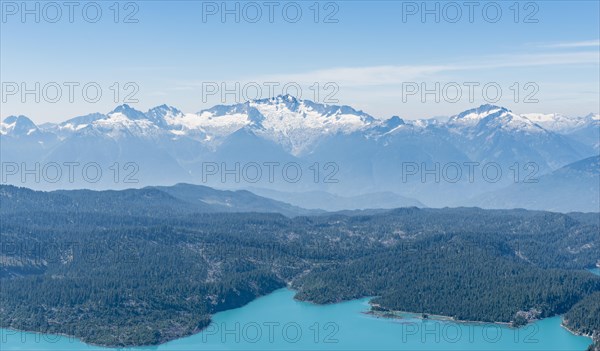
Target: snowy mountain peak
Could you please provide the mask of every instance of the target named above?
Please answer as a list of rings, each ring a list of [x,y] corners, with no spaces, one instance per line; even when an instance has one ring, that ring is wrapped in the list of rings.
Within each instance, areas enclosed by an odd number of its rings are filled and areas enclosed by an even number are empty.
[[[146,115],[142,112],[133,108],[127,104],[123,104],[118,106],[112,111],[108,114],[110,115],[117,114],[121,114],[123,115],[129,119],[133,120],[137,120],[146,119]]]
[[[398,116],[392,116],[392,117],[385,121],[385,124],[390,127],[394,128],[400,125],[406,124],[405,123],[403,119],[402,119]]]
[[[275,100],[282,101],[292,102],[293,103],[298,102],[298,99],[295,97],[289,94],[284,94],[286,95],[279,95],[274,98]]]
[[[173,124],[177,124],[177,119],[181,119],[183,117],[183,113],[179,110],[174,107],[163,104],[164,105],[157,106],[151,109],[145,114],[147,119],[151,121],[157,125],[161,127],[166,128]]]
[[[486,110],[491,111],[500,109],[503,110],[510,111],[510,110],[504,107],[496,105],[490,104],[483,104],[476,108],[477,109],[482,111]]]
[[[289,95],[281,95],[271,99],[255,100],[248,103],[246,114],[257,134],[282,145],[290,152],[295,155],[308,151],[322,137],[339,133],[346,134],[366,129],[378,120],[361,111],[357,111],[348,106],[341,106],[316,103],[309,100],[301,100]]]
[[[25,125],[31,125],[35,126],[35,124],[27,117],[23,115],[17,115],[19,116],[12,115],[7,117],[3,120],[3,123],[8,124]]]
[[[165,104],[161,104],[163,105],[157,106],[149,110],[147,114],[165,115],[171,113],[169,114],[176,115],[181,114],[182,112],[176,108]]]
[[[388,133],[393,131],[407,124],[406,123],[406,122],[398,116],[392,116],[392,117],[388,119],[383,121],[376,127],[374,128],[379,132],[384,133]]]
[[[85,125],[93,122],[100,119],[106,118],[106,115],[99,113],[93,113],[87,115],[75,117],[68,120],[59,124],[62,127],[73,129],[73,127],[77,128],[77,127],[81,128],[82,125]]]
[[[489,104],[485,104],[476,108],[470,109],[450,118],[451,120],[458,121],[458,120],[465,121],[474,122],[476,123],[483,119],[488,117],[491,115],[495,115],[509,112],[511,111],[503,107]]]
[[[489,104],[485,104],[473,109],[472,108],[450,118],[447,123],[450,127],[459,128],[491,129],[495,130],[499,129],[532,133],[532,132],[543,133],[547,131],[544,128],[524,116],[516,114],[504,107]]]
[[[20,136],[29,135],[38,131],[38,128],[33,121],[31,121],[28,117],[21,115],[17,116],[10,116],[4,119],[0,125],[0,133],[3,135],[7,135]]]
[[[599,115],[591,113],[583,117],[568,117],[561,114],[553,113],[546,114],[538,113],[528,113],[521,115],[524,117],[534,122],[547,130],[558,132],[570,132],[584,128],[594,124],[599,120]]]

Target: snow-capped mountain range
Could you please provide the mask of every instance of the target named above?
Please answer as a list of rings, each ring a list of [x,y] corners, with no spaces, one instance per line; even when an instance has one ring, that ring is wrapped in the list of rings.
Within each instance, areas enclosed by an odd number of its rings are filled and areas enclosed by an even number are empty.
[[[73,118],[58,124],[46,124],[43,128],[45,132],[52,133],[63,139],[74,135],[97,134],[117,139],[127,137],[153,138],[170,136],[174,139],[184,137],[189,138],[215,148],[222,139],[245,127],[254,133],[284,146],[286,150],[295,155],[303,153],[322,136],[360,131],[376,124],[377,120],[368,114],[355,110],[348,106],[322,105],[306,100],[299,100],[289,95],[269,99],[256,100],[230,106],[220,105],[195,113],[184,113],[174,107],[163,105],[155,107],[144,113],[126,105],[119,106],[114,110],[106,114],[97,113]],[[9,117],[1,126],[0,132],[5,135],[11,135],[14,128],[14,117]],[[32,122],[20,115],[27,130],[38,128]]]
[[[561,133],[568,132],[584,128],[594,121],[598,121],[600,119],[600,115],[591,113],[582,117],[568,117],[561,114],[554,113],[550,114],[529,113],[527,114],[523,114],[524,117],[548,130]]]
[[[337,183],[311,182],[308,175],[299,183],[266,184],[281,190],[328,190],[347,195],[378,191],[392,191],[416,197],[426,203],[446,203],[439,195],[439,191],[448,189],[439,184],[425,187],[416,178],[410,187],[400,180],[405,162],[414,162],[422,166],[458,162],[495,162],[501,165],[536,163],[540,173],[547,173],[600,152],[600,119],[598,113],[580,117],[568,117],[558,114],[517,114],[506,108],[492,105],[483,105],[452,116],[446,120],[435,119],[405,120],[397,116],[386,119],[377,118],[348,106],[326,105],[285,95],[232,105],[220,105],[195,113],[185,113],[171,106],[163,105],[141,112],[127,105],[119,106],[109,113],[95,113],[69,119],[61,123],[48,123],[38,126],[25,116],[11,116],[4,119],[0,126],[2,162],[44,162],[89,161],[108,165],[117,162],[134,162],[139,165],[141,185],[171,184],[184,181],[238,188],[244,184],[219,181],[215,184],[199,182],[204,162],[217,162],[227,167],[238,162],[293,162],[308,167],[316,162],[320,164],[333,163],[337,165]],[[449,198],[482,191],[472,184],[447,194]]]
[[[175,138],[187,137],[206,144],[217,144],[220,140],[245,127],[258,135],[284,146],[287,151],[295,155],[305,153],[322,137],[338,134],[348,134],[363,131],[375,137],[394,132],[399,129],[424,129],[443,126],[455,133],[467,135],[482,127],[522,133],[543,133],[554,132],[562,135],[599,124],[600,114],[592,114],[582,117],[569,117],[559,114],[538,114],[532,113],[520,115],[500,106],[484,105],[453,116],[445,123],[431,119],[411,120],[405,121],[396,116],[386,120],[378,119],[348,106],[327,105],[305,100],[299,100],[289,95],[267,99],[255,100],[233,105],[220,105],[195,113],[184,113],[174,107],[163,105],[155,107],[144,113],[124,104],[106,114],[96,113],[73,118],[58,124],[47,123],[39,127],[25,116],[10,116],[0,123],[0,134],[8,136],[23,136],[40,132],[55,134],[61,141],[74,135],[97,134],[117,139],[124,137],[154,138],[171,135]]]

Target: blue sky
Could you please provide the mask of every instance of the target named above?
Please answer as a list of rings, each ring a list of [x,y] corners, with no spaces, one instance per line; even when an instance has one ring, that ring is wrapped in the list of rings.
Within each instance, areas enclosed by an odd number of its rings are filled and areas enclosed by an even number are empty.
[[[81,13],[86,5],[92,20],[94,7],[87,2],[78,2],[71,24],[66,6],[55,24],[50,22],[56,13],[45,2],[27,1],[30,10],[40,5],[40,23],[31,14],[21,19],[21,2],[2,1],[0,70],[3,87],[2,117],[23,113],[38,123],[59,121],[90,112],[109,112],[135,88],[124,84],[132,81],[137,89],[132,106],[142,110],[165,103],[192,113],[221,102],[233,103],[255,95],[254,83],[261,87],[260,97],[269,97],[266,82],[278,82],[275,93],[282,93],[284,84],[299,84],[303,98],[314,99],[315,81],[320,85],[318,101],[336,90],[329,100],[353,106],[381,118],[398,115],[407,119],[454,114],[472,106],[495,101],[495,89],[503,90],[497,103],[521,113],[536,112],[581,115],[599,111],[600,57],[600,10],[598,1],[520,1],[516,12],[515,1],[476,2],[471,20],[464,2],[426,1],[429,10],[439,8],[439,24],[431,13],[422,20],[422,2],[380,1],[321,1],[316,24],[314,1],[274,2],[273,23],[269,21],[267,2],[226,2],[229,9],[239,6],[240,20],[237,24],[233,14],[221,19],[221,2],[185,1],[122,1],[115,24],[114,1],[97,1],[103,13],[96,23],[88,23]],[[33,95],[6,95],[7,85],[33,88],[37,81],[43,86],[52,81],[62,86],[62,97],[51,103],[52,88],[36,102]],[[65,82],[94,83],[102,89],[102,97],[96,102],[85,101],[76,86],[72,103]],[[240,82],[239,95],[203,94],[203,85],[211,84],[236,90],[234,82]],[[439,103],[433,94],[421,96],[421,87],[433,89],[440,84]],[[256,4],[263,15],[254,23],[250,22]],[[126,15],[135,11],[134,23],[123,23]],[[291,24],[297,7],[303,12],[297,22]],[[468,86],[474,83],[472,100],[468,98]],[[326,15],[333,12],[332,23],[324,23]],[[493,89],[485,96],[482,87],[487,84]],[[407,95],[408,88],[418,86],[417,93]],[[459,18],[454,4],[463,12]],[[120,92],[115,104],[114,90]],[[242,87],[250,87],[245,96]],[[283,13],[284,6],[288,12],[287,19]]]

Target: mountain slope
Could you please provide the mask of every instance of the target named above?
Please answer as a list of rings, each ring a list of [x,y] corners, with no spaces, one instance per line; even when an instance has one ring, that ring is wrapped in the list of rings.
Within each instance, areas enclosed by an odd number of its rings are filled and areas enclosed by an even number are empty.
[[[469,110],[450,118],[446,124],[447,128],[453,136],[458,138],[463,150],[468,154],[471,159],[486,162],[496,162],[506,166],[516,163],[523,164],[530,162],[536,163],[541,171],[551,170],[589,155],[575,149],[566,137],[547,130],[527,118],[514,113],[508,109],[492,105],[483,105],[478,108]]]
[[[160,186],[154,187],[176,198],[184,201],[195,206],[202,208],[208,205],[212,212],[249,212],[280,213],[289,216],[315,214],[319,211],[311,211],[279,201],[257,195],[249,191],[240,190],[236,191],[226,191],[214,189],[206,186],[186,184],[177,184],[173,186]]]
[[[537,183],[518,183],[501,190],[495,192],[484,194],[472,200],[470,204],[486,208],[511,208],[542,209],[563,212],[579,211],[584,212],[600,212],[600,156],[594,156],[576,162],[563,167],[547,175],[540,177]]]
[[[118,191],[62,190],[47,192],[38,191],[6,185],[0,185],[0,197],[2,201],[0,211],[3,215],[20,212],[25,212],[34,207],[47,212],[58,213],[69,213],[78,212],[111,214],[117,216],[135,216],[166,217],[196,213],[238,212],[252,212],[279,213],[289,216],[303,215],[319,213],[318,211],[310,211],[281,202],[258,196],[247,191],[225,191],[213,189],[208,187],[186,184],[179,184],[169,187],[164,186],[122,190]]]
[[[390,192],[384,193],[372,193],[353,196],[341,196],[320,191],[314,191],[295,193],[287,192],[283,192],[260,188],[248,188],[252,192],[266,197],[289,203],[303,208],[312,209],[321,209],[327,211],[358,210],[373,209],[388,209],[404,207],[426,207],[420,201],[395,194]]]

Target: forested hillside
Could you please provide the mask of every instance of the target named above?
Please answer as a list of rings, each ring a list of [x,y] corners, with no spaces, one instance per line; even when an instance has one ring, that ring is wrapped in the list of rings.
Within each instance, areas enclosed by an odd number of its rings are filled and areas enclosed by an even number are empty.
[[[515,322],[518,311],[536,310],[543,317],[566,313],[568,326],[586,333],[598,330],[597,297],[600,290],[600,277],[581,270],[595,265],[600,255],[599,224],[588,215],[512,210],[493,211],[473,208],[437,209],[406,208],[388,211],[355,212],[290,218],[279,214],[166,212],[164,208],[178,208],[179,200],[154,188],[142,199],[122,192],[110,193],[112,199],[127,198],[128,211],[121,211],[125,202],[111,206],[91,192],[77,198],[77,205],[72,205],[73,195],[64,191],[48,200],[47,193],[32,193],[25,189],[1,187],[0,226],[1,252],[0,327],[75,335],[87,342],[113,346],[156,344],[196,332],[206,326],[215,312],[237,307],[278,288],[290,285],[297,290],[297,298],[325,304],[364,296],[378,296],[374,301],[379,308],[439,314],[470,320]]]
[[[597,292],[588,296],[575,305],[565,316],[565,325],[572,330],[576,331],[579,333],[592,336],[594,340],[594,345],[590,346],[590,351],[600,351],[600,292]]]

